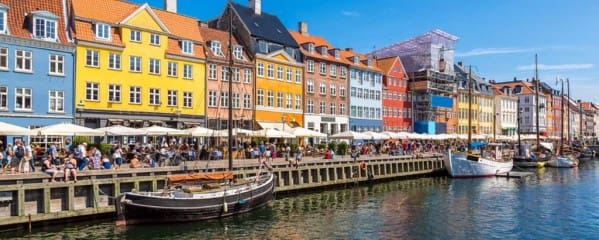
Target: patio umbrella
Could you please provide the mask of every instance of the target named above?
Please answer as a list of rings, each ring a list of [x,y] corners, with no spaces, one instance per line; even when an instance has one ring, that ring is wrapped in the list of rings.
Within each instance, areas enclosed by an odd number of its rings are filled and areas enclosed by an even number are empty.
[[[300,127],[295,127],[297,128],[292,128],[290,132],[291,133],[297,137],[324,137],[328,136],[326,134],[315,131]]]
[[[70,123],[61,123],[34,129],[30,130],[30,135],[43,135],[64,136],[104,136],[105,132],[77,125]]]
[[[3,122],[0,122],[0,135],[9,135],[14,136],[23,135],[29,135],[30,131],[29,129],[18,126],[11,124]]]
[[[369,136],[362,133],[351,131],[347,131],[339,133],[330,136],[329,138],[336,139],[370,139],[370,137]]]
[[[233,136],[247,136],[253,132],[254,131],[240,128],[233,128],[232,130]],[[228,135],[228,129],[225,129],[221,130],[214,130],[214,134],[211,136],[218,137],[227,137]]]
[[[391,138],[388,135],[375,132],[369,131],[366,132],[363,132],[364,136],[365,135],[369,137],[366,139],[379,140],[383,140]]]
[[[214,130],[198,126],[195,127],[183,130],[186,132],[190,135],[196,137],[206,137],[213,136],[214,134]]]
[[[269,129],[265,129],[254,131],[251,134],[250,132],[250,136],[258,137],[277,138],[295,138],[295,135],[285,132],[274,129],[268,128]]]
[[[146,135],[151,136],[162,136],[166,135],[173,136],[178,136],[187,135],[187,133],[183,130],[178,130],[178,129],[163,127],[154,125],[149,127],[143,128],[141,128],[141,130],[146,131]]]
[[[146,131],[139,129],[127,127],[120,125],[114,125],[107,127],[99,128],[95,129],[99,131],[105,132],[106,135],[111,136],[131,136],[146,135]]]

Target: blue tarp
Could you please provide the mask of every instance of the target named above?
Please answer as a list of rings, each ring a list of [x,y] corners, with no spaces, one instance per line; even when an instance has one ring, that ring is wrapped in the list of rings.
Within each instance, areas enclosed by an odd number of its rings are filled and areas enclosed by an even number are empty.
[[[479,148],[488,144],[485,142],[479,141],[475,141],[477,142],[471,142],[470,144],[470,148]]]
[[[431,107],[438,107],[449,108],[453,108],[453,99],[452,97],[437,95],[431,95]]]
[[[416,121],[414,125],[414,131],[417,133],[436,134],[436,122],[432,121]]]

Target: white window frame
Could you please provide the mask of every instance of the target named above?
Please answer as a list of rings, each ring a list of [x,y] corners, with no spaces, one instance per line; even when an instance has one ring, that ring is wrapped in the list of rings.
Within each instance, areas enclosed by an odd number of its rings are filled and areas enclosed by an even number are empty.
[[[257,76],[260,77],[264,77],[264,63],[262,62],[258,62],[257,65]]]
[[[326,114],[326,102],[324,101],[320,101],[319,108],[319,113],[322,114]]]
[[[31,73],[33,68],[33,54],[31,51],[21,50],[17,49],[16,51],[15,49],[15,71],[18,72],[24,72]],[[30,65],[28,69],[26,68],[27,64]],[[19,69],[19,61],[21,66]]]
[[[64,107],[64,102],[65,98],[64,91],[55,90],[51,90],[50,89],[48,97],[49,96],[48,112],[51,113],[63,113],[65,112]],[[52,105],[54,105],[54,108],[52,108]]]
[[[192,108],[193,106],[193,92],[189,92],[185,91],[183,93],[183,107],[186,108]]]
[[[115,84],[109,84],[108,89],[108,102],[111,103],[120,103],[122,99],[121,96],[121,85]]]
[[[15,103],[14,107],[15,111],[32,111],[33,101],[33,95],[32,91],[34,91],[30,88],[15,88]],[[27,100],[28,98],[29,100],[29,108],[25,107]],[[21,107],[19,108],[17,103],[19,102],[19,97],[21,100]],[[27,89],[29,92],[29,94],[27,94]]]
[[[264,106],[264,90],[262,89],[257,89],[256,92],[256,106]]]
[[[235,44],[234,49],[233,55],[234,55],[236,59],[240,60],[244,60],[242,48],[242,46],[236,45]]]
[[[267,106],[270,107],[274,107],[274,92],[270,90],[267,93]]]
[[[122,66],[122,57],[120,53],[118,53],[110,52],[109,54],[108,69],[115,70],[121,70]]]
[[[307,102],[307,107],[306,112],[309,113],[314,113],[314,101],[312,99],[308,99]]]
[[[63,55],[53,54],[49,54],[49,75],[62,76],[64,76],[64,57]],[[54,68],[54,71],[51,70]]]
[[[334,57],[337,59],[341,58],[340,57],[340,53],[339,49],[335,49],[334,52]]]
[[[322,82],[321,82],[319,86],[319,93],[322,95],[326,95],[326,84]]]
[[[340,76],[341,78],[345,78],[347,74],[347,71],[345,66],[341,66],[340,69]]]
[[[216,91],[209,91],[208,94],[208,106],[211,107],[217,107],[217,101],[218,95]]]
[[[251,83],[252,81],[252,69],[248,68],[245,68],[244,71],[244,83]]]
[[[314,43],[310,43],[312,42],[308,43],[308,51],[311,55],[314,51]]]
[[[130,33],[130,41],[133,42],[139,42],[137,43],[141,42],[141,32],[136,30],[131,30]]]
[[[302,73],[301,69],[296,69],[296,82],[297,84],[301,84],[302,82]]]
[[[345,103],[340,103],[339,110],[339,115],[345,115]]]
[[[151,33],[149,36],[149,41],[150,45],[156,46],[160,46],[160,36],[159,34]]]
[[[172,107],[178,106],[178,91],[176,90],[172,90],[172,89],[167,91],[167,106]]]
[[[222,91],[220,95],[220,106],[223,107],[228,107],[229,101],[229,92],[223,91]]]
[[[1,65],[0,66],[0,70],[8,70],[8,48],[1,48],[0,46],[0,64],[3,64]]]
[[[346,95],[346,90],[345,86],[341,85],[343,86],[340,86],[340,91],[338,92],[340,92],[339,96],[341,97],[345,97]]]
[[[326,46],[322,46],[320,49],[321,53],[322,56],[327,57],[328,55],[327,48]]]
[[[221,48],[221,43],[218,41],[213,40],[210,44],[210,48],[214,55],[219,56],[224,56],[224,55]]]
[[[330,85],[330,95],[335,96],[336,96],[337,92],[336,94],[336,84],[332,83]]]
[[[160,69],[161,71],[160,62],[161,62],[160,59],[150,58],[149,61],[149,74],[160,75]]]
[[[178,77],[178,63],[176,62],[169,61],[167,64],[167,76],[172,77]]]
[[[156,88],[150,88],[149,91],[149,105],[159,105],[161,104],[160,95],[160,89]]]
[[[289,93],[287,93],[286,103],[285,108],[290,109],[294,108],[293,107],[293,94]]]
[[[182,39],[181,44],[182,53],[187,54],[192,54],[194,53],[193,48],[193,42],[188,40],[183,40]]]
[[[3,85],[1,86],[0,87],[0,110],[7,110],[8,108],[8,86]]]
[[[89,67],[99,67],[100,61],[99,52],[98,50],[86,49],[86,63],[85,65]]]
[[[302,103],[301,105],[302,98],[301,95],[296,95],[295,102],[295,109],[297,110],[301,110]]]
[[[96,23],[95,26],[95,34],[94,32],[95,39],[100,40],[110,41],[111,39],[111,28],[109,24],[103,23]]]
[[[230,67],[222,65],[224,66],[221,66],[221,81],[225,81],[225,82],[230,80],[229,68]]]
[[[86,85],[86,89],[85,100],[88,101],[99,101],[99,96],[100,92],[99,87],[99,83],[91,82],[87,82]]]
[[[336,106],[335,102],[331,102],[329,108],[329,114],[331,115],[335,115],[336,113]]]
[[[319,69],[319,73],[322,75],[326,75],[327,71],[326,63],[322,62],[319,63],[320,68]]]
[[[276,106],[278,108],[283,108],[284,95],[283,92],[277,92],[277,97],[276,101],[277,99]]]
[[[251,109],[251,95],[246,93],[244,95],[243,103],[244,101],[243,108],[246,109]]]
[[[232,107],[236,109],[240,109],[241,108],[240,99],[241,101],[240,97],[240,93],[236,92],[233,92],[232,99],[233,105]]]
[[[184,64],[183,67],[183,78],[186,79],[193,79],[193,65],[189,64]]]
[[[307,60],[307,72],[312,73],[314,72],[314,61],[310,59],[311,60]]]
[[[281,66],[277,66],[277,80],[283,80],[283,69],[285,69]]]
[[[287,82],[292,82],[293,80],[293,70],[290,68],[286,68],[286,78]]]
[[[267,64],[267,78],[272,79],[274,79],[274,65],[272,64]]]
[[[129,59],[129,71],[138,73],[142,72],[142,58],[139,56],[130,56]]]
[[[240,82],[240,71],[238,67],[233,67],[232,70],[232,81],[235,82]]]
[[[216,64],[209,64],[208,67],[208,79],[213,80],[217,80],[218,74],[217,75],[218,67]]]
[[[130,86],[129,91],[129,103],[132,104],[140,104],[142,103],[141,94],[141,87],[137,86]]]
[[[0,9],[0,16],[1,14],[0,22],[0,26],[3,28],[0,28],[0,34],[5,34],[9,31],[6,30],[8,29],[7,22],[7,11],[4,9]]]
[[[307,83],[307,87],[306,91],[309,93],[314,93],[314,80],[308,80]]]
[[[35,38],[45,40],[56,41],[57,37],[57,21],[41,17],[34,17],[33,20],[33,34]],[[38,28],[38,20],[43,21],[43,26],[42,32],[41,32],[43,36],[39,36],[37,32],[40,32]]]
[[[333,64],[330,64],[330,76],[337,76],[337,65]]]

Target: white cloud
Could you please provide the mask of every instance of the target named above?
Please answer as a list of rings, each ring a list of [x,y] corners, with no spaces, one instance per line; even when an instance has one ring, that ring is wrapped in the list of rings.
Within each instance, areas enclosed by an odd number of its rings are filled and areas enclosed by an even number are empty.
[[[342,15],[351,17],[355,17],[360,15],[359,12],[354,11],[342,10],[341,13]]]
[[[474,56],[487,55],[506,54],[517,53],[526,52],[530,52],[534,50],[534,49],[512,48],[479,48],[477,49],[473,49],[469,51],[455,54],[456,57],[465,57]]]
[[[592,64],[587,63],[583,64],[569,64],[551,65],[539,64],[538,66],[538,70],[570,70],[585,69],[589,69],[594,67],[594,65]],[[517,70],[534,70],[536,65],[532,64],[530,65],[525,65],[519,66],[518,65]]]

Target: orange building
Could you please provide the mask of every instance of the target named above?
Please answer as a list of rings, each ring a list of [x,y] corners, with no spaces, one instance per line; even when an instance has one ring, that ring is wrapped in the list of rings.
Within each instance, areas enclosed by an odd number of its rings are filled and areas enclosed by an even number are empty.
[[[412,119],[411,110],[411,100],[409,96],[407,87],[409,78],[408,78],[402,63],[399,57],[387,57],[389,58],[378,59],[378,66],[383,72],[383,90],[382,94],[383,114],[383,129],[386,131],[407,131],[411,130]]]

